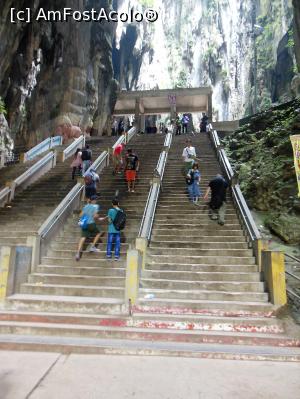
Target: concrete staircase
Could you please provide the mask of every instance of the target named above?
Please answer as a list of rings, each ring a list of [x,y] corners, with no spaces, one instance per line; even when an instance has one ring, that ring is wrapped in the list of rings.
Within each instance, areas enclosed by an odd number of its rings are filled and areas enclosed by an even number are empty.
[[[121,204],[128,216],[128,223],[123,239],[121,260],[117,262],[104,260],[105,240],[99,246],[103,252],[99,254],[84,253],[79,264],[74,261],[75,249],[80,234],[76,228],[77,216],[70,219],[37,270],[22,287],[21,292],[8,298],[6,307],[0,312],[0,348],[96,353],[116,353],[242,359],[263,359],[300,361],[300,354],[298,329],[291,331],[289,319],[276,317],[276,308],[269,303],[265,287],[245,238],[232,203],[229,197],[225,226],[221,227],[208,219],[208,210],[202,199],[198,207],[188,202],[184,180],[180,174],[182,149],[185,145],[185,137],[175,137],[169,155],[163,187],[163,192],[159,200],[147,262],[146,270],[142,273],[138,304],[134,307],[132,316],[124,315],[125,252],[128,245],[136,237],[148,191],[148,182],[158,157],[163,141],[160,135],[138,137],[133,144],[143,162],[136,194],[128,194],[122,178],[112,178],[110,172],[106,171],[101,180],[101,204],[104,215],[116,188],[120,189]],[[201,188],[204,193],[208,181],[220,170],[206,135],[198,135],[194,140],[201,160],[200,167],[202,174]]]
[[[0,208],[0,220],[2,228],[0,232],[0,245],[21,244],[25,245],[28,236],[35,234],[41,225],[67,194],[77,181],[71,181],[71,170],[70,166],[72,159],[70,158],[64,163],[58,161],[56,167],[52,169],[36,182],[20,193],[16,195],[10,207]],[[93,143],[91,147],[93,151],[93,159],[100,155],[100,153],[115,142],[115,138],[108,137],[104,137]],[[21,166],[21,164],[15,167]]]

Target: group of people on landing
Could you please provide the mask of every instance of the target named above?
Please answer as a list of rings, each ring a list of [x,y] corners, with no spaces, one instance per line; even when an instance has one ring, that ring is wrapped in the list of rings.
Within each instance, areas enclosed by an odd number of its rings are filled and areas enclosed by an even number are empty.
[[[178,114],[176,114],[175,121],[175,135],[187,134],[188,132],[188,128],[190,120],[190,118],[188,114],[183,114],[181,118]],[[206,113],[202,113],[202,117],[200,123],[200,132],[206,132],[207,130],[208,121],[208,117]]]
[[[202,194],[200,188],[201,175],[195,149],[192,145],[191,139],[186,141],[186,146],[183,150],[182,156],[183,160],[183,174],[185,177],[190,201],[197,205]],[[220,225],[224,225],[225,221],[226,201],[226,192],[228,184],[221,174],[217,174],[209,183],[203,198],[207,202],[210,193],[211,195],[209,204],[209,215],[212,220],[217,220]]]

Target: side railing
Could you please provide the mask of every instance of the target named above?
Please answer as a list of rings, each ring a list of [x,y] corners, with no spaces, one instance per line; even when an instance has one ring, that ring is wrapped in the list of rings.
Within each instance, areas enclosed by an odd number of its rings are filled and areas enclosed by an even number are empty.
[[[286,266],[285,271],[287,283],[287,292],[290,297],[297,300],[298,301],[300,301],[300,263],[300,259],[296,257],[289,254],[285,253],[285,258]],[[296,275],[293,269],[295,265],[298,270],[299,274],[299,275]],[[295,292],[295,288],[297,291],[299,292]]]
[[[125,303],[129,305],[129,312],[131,312],[131,307],[135,304],[137,300],[140,277],[142,270],[144,270],[146,261],[147,249],[151,240],[152,230],[155,217],[156,209],[160,193],[162,190],[162,185],[166,163],[168,158],[168,152],[172,143],[172,134],[168,133],[165,139],[164,145],[164,149],[161,153],[155,169],[153,175],[145,208],[138,235],[135,242],[135,247],[128,250],[127,255],[126,280],[125,295]]]
[[[10,197],[11,193],[11,189],[10,187],[6,187],[0,191],[0,207],[4,207],[7,202],[8,204]]]
[[[55,147],[62,145],[62,140],[63,140],[62,136],[56,136],[54,137],[50,137],[46,139],[22,155],[21,158],[24,163],[31,160],[45,152]]]
[[[73,155],[74,155],[78,147],[82,149],[85,145],[85,137],[86,136],[82,135],[79,137],[64,150],[61,154],[61,161],[64,162],[65,162],[65,160],[69,158]]]
[[[284,254],[279,251],[269,251],[267,247],[267,243],[263,240],[240,188],[237,177],[232,167],[224,149],[223,149],[217,133],[210,124],[208,129],[210,138],[212,145],[216,152],[217,157],[224,175],[229,183],[233,202],[239,219],[242,225],[250,247],[252,247],[255,255],[258,267],[258,271],[262,273],[266,282],[266,285],[270,295],[270,299],[273,304],[280,306],[285,305],[287,301],[285,278]]]
[[[79,209],[84,198],[84,183],[79,181],[61,202],[42,225],[35,236],[28,237],[27,245],[31,246],[33,250],[31,266],[31,271],[36,270],[37,265],[40,263],[41,257],[45,255],[49,247],[51,242],[65,223],[74,210]],[[102,172],[105,167],[109,166],[109,151],[103,151],[88,170],[93,169],[99,174]],[[132,139],[136,131],[135,128],[131,132],[129,140]]]

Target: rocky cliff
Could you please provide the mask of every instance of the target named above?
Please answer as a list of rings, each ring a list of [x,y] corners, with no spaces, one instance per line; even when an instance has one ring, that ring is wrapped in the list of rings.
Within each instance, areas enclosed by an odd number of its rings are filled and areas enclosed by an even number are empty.
[[[135,31],[135,37],[131,35],[132,43],[139,58],[138,62],[132,59],[133,67],[129,68],[129,76],[134,76],[131,85],[122,83],[122,87],[127,88],[145,89],[179,87],[194,87],[204,85],[213,85],[213,95],[214,117],[219,120],[237,119],[253,111],[254,91],[254,46],[256,42],[257,52],[258,110],[266,109],[273,103],[279,103],[290,100],[293,96],[291,82],[297,72],[295,58],[295,47],[293,43],[293,11],[292,0],[156,0],[151,2],[158,11],[161,18],[147,31],[149,37],[148,46],[138,47],[137,43],[144,41],[145,30]],[[138,1],[124,0],[127,6],[136,5]],[[120,41],[120,50],[126,52],[125,42]],[[299,14],[299,0],[294,0],[295,8]],[[253,26],[258,25],[262,27],[258,30]],[[125,27],[123,37],[128,34]],[[124,69],[124,82],[127,74]]]
[[[74,21],[64,22],[33,21],[30,25],[20,21],[16,24],[10,23],[10,8],[15,7],[20,10],[30,6],[33,14],[39,9],[59,11],[66,7],[81,11],[105,7],[108,11],[111,7],[111,0],[56,0],[49,2],[45,0],[33,0],[21,1],[3,0],[1,4],[0,16],[1,20],[0,31],[0,96],[4,101],[7,111],[7,121],[16,145],[30,146],[52,134],[61,133],[68,136],[79,130],[101,134],[105,128],[114,105],[117,83],[113,78],[112,57],[112,47],[115,25],[104,21],[79,23]]]

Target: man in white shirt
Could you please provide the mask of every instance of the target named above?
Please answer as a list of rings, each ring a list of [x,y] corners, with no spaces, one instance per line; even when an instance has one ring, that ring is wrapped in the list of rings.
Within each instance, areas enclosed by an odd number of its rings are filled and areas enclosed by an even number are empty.
[[[192,145],[191,141],[190,139],[186,141],[187,146],[184,149],[182,155],[183,160],[184,164],[183,171],[184,171],[184,175],[185,177],[188,173],[188,172],[192,167],[194,163],[194,158],[196,158],[196,153],[195,149]]]

